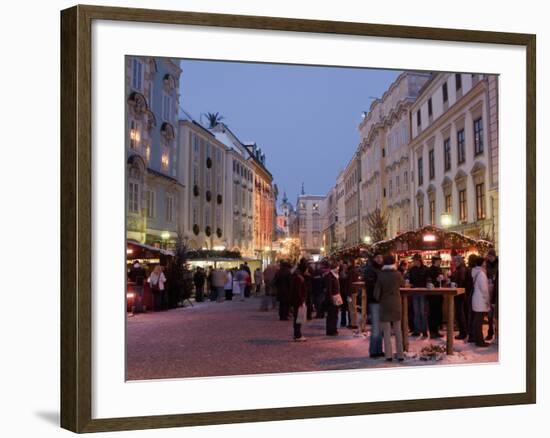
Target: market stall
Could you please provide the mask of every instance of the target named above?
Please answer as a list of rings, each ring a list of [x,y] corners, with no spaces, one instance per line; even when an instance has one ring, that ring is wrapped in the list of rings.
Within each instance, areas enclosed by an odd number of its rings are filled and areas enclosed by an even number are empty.
[[[430,266],[432,257],[436,255],[442,259],[441,266],[444,271],[450,269],[452,260],[452,253],[462,256],[466,261],[469,254],[474,254],[485,255],[488,250],[493,247],[492,243],[488,241],[480,239],[474,239],[457,232],[449,231],[433,226],[426,226],[417,230],[406,232],[398,235],[392,239],[377,242],[369,248],[369,253],[380,252],[384,254],[391,253],[395,255],[398,261],[403,260],[411,261],[413,254],[420,254],[425,264]]]
[[[145,311],[153,308],[153,302],[152,293],[146,280],[152,269],[156,265],[167,266],[169,259],[175,255],[169,250],[159,248],[132,240],[127,240],[126,254],[127,274],[127,286],[126,291],[127,311],[138,312]]]

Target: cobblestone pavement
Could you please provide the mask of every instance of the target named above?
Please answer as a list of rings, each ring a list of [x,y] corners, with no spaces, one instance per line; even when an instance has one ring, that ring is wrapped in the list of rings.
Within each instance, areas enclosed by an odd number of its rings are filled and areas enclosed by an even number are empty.
[[[292,321],[279,321],[276,309],[265,312],[259,311],[260,298],[251,298],[246,301],[208,302],[196,303],[194,307],[186,307],[163,312],[139,314],[127,318],[127,380],[277,373],[286,372],[332,370],[435,364],[416,359],[413,352],[404,363],[389,363],[381,359],[369,359],[368,354],[368,339],[346,328],[340,328],[338,337],[325,336],[325,320],[312,320],[303,326],[303,335],[307,338],[307,342],[297,343],[292,340]],[[455,363],[492,362],[499,359],[496,345],[478,351],[461,341],[455,341],[455,356],[443,358],[438,364]],[[411,352],[420,350],[421,346],[431,341],[411,340],[410,347]],[[444,339],[433,343],[444,344]]]

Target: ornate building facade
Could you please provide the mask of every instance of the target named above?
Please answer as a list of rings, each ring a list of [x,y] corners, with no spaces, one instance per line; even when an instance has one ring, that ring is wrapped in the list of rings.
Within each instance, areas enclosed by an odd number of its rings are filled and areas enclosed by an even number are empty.
[[[177,234],[179,217],[178,213],[183,201],[184,187],[178,172],[178,151],[176,126],[178,121],[180,68],[178,62],[167,58],[135,57],[129,56],[125,58],[126,118],[126,128],[125,145],[127,161],[126,207],[127,229],[127,238],[143,243],[159,246],[171,246]]]
[[[388,216],[388,237],[410,229],[412,225],[410,213],[411,207],[409,145],[410,135],[409,110],[423,85],[430,79],[430,73],[404,72],[395,80],[381,98],[373,101],[369,111],[359,126],[361,140],[358,152],[361,158],[362,179],[361,184],[361,213],[362,219],[361,236],[368,236],[367,216],[378,208]]]
[[[496,87],[492,77],[476,74],[458,74],[436,73],[425,86],[411,109],[412,127],[412,138],[410,144],[411,156],[414,169],[414,221],[416,228],[430,223],[437,226],[447,226],[451,229],[475,238],[490,236],[494,229],[494,215],[498,208],[498,195],[489,199],[488,192],[496,186],[498,192],[498,180],[493,165],[494,161],[493,150],[498,149],[498,138],[490,138],[488,129],[491,125],[490,86]],[[449,223],[443,223],[444,217]]]

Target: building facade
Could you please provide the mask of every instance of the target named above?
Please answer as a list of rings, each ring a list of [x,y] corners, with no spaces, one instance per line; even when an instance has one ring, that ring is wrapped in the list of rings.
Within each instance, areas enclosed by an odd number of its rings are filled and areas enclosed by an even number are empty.
[[[274,222],[275,198],[273,186],[273,177],[266,167],[265,159],[265,155],[257,145],[256,143],[247,143],[246,147],[249,153],[254,175],[254,226],[253,224],[254,236],[253,245],[256,258],[261,258],[265,261],[271,251],[272,243],[274,239]]]
[[[381,98],[372,102],[369,112],[364,117],[359,126],[361,139],[358,152],[361,158],[362,179],[361,184],[361,212],[362,220],[361,235],[365,237],[370,234],[367,223],[367,217],[377,208],[388,217],[387,237],[394,236],[399,233],[411,229],[411,179],[409,154],[410,128],[410,107],[415,101],[421,88],[430,78],[430,73],[404,72],[395,80]]]
[[[323,204],[326,197],[321,195],[300,194],[297,199],[296,206],[298,225],[298,233],[302,254],[304,256],[320,256],[323,245],[322,239],[323,221],[322,213],[324,208]]]
[[[220,123],[211,129],[217,139],[227,147],[226,170],[226,197],[230,207],[226,211],[226,222],[231,224],[228,243],[228,249],[240,252],[243,256],[252,258],[256,256],[254,245],[254,214],[255,210],[254,187],[255,176],[253,163],[248,149],[224,123]]]
[[[178,170],[178,155],[177,126],[179,102],[179,85],[181,70],[177,61],[166,58],[136,57],[127,56],[125,60],[125,77],[126,99],[125,111],[126,125],[125,145],[127,161],[126,212],[127,238],[152,245],[167,247],[173,245],[178,231],[179,213],[185,193],[185,188]]]
[[[351,246],[361,242],[361,216],[360,212],[362,211],[361,205],[360,192],[359,190],[361,182],[361,164],[359,155],[356,152],[351,159],[343,172],[344,186],[344,219],[345,237],[344,246]]]
[[[224,144],[218,141],[212,133],[193,120],[180,120],[179,124],[180,178],[187,189],[180,211],[180,229],[190,249],[211,249],[228,245],[228,225],[226,221],[226,154],[226,148]]]
[[[487,127],[491,124],[489,90],[490,86],[489,77],[477,74],[461,74],[437,73],[426,84],[411,109],[412,131],[410,150],[414,176],[414,225],[419,227],[429,224],[446,227],[475,238],[484,237],[490,234],[494,228],[493,216],[498,209],[493,203],[498,203],[498,197],[489,199],[488,192],[493,187],[492,148],[499,147],[491,144]]]

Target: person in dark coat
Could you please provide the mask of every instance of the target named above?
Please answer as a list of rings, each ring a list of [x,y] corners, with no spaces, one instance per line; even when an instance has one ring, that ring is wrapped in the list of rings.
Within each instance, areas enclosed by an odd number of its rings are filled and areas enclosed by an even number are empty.
[[[378,358],[384,356],[383,349],[383,343],[380,324],[380,305],[378,299],[375,298],[374,291],[378,276],[383,265],[383,257],[381,253],[375,253],[371,258],[365,269],[364,274],[365,287],[367,296],[367,304],[368,316],[371,326],[369,349],[369,356],[372,358]]]
[[[323,280],[322,272],[318,263],[316,263],[312,271],[311,278],[311,292],[313,304],[315,311],[315,318],[320,319],[324,318],[325,311],[324,306],[325,300],[325,296]]]
[[[486,262],[486,267],[489,284],[489,288],[491,300],[491,309],[488,313],[487,317],[488,321],[488,332],[485,340],[492,340],[495,334],[495,325],[494,321],[496,304],[498,300],[498,288],[494,286],[499,283],[497,280],[498,276],[498,258],[495,251],[492,247],[487,253]]]
[[[346,327],[347,325],[348,302],[349,291],[348,288],[348,266],[346,262],[342,262],[339,267],[339,280],[340,292],[342,299],[343,304],[340,307],[340,327]]]
[[[298,268],[302,274],[303,278],[304,278],[306,295],[305,301],[306,305],[306,318],[308,321],[312,319],[313,308],[312,289],[312,273],[307,261],[305,258],[302,258],[299,263]]]
[[[277,296],[279,303],[279,319],[282,321],[289,319],[290,305],[290,289],[291,271],[291,267],[290,263],[286,262],[281,262],[281,266],[275,275],[274,281],[277,292]]]
[[[402,309],[400,289],[404,284],[404,280],[402,274],[396,269],[395,262],[395,257],[387,254],[384,258],[384,265],[378,275],[373,296],[380,302],[380,319],[384,342],[384,350],[386,361],[393,361],[391,336],[393,327],[396,340],[396,356],[399,361],[404,361],[403,338],[403,334],[401,325]]]
[[[349,323],[348,328],[353,329],[358,329],[357,320],[357,304],[358,290],[354,283],[359,282],[359,273],[354,260],[352,260],[348,268],[347,287],[349,292],[348,299],[348,303]]]
[[[426,339],[428,335],[427,330],[428,330],[426,310],[426,295],[420,293],[412,295],[411,299],[413,307],[413,336],[419,336],[422,334]],[[417,253],[413,257],[413,266],[409,269],[408,276],[412,288],[426,288],[427,283],[428,269],[423,263],[421,255]]]
[[[455,318],[459,332],[455,339],[460,340],[466,339],[467,335],[467,324],[466,319],[467,307],[466,294],[460,294],[454,296]],[[456,287],[461,288],[465,288],[466,284],[466,278],[467,270],[463,258],[458,255],[454,257],[454,271],[451,275],[451,281],[456,284]]]
[[[304,276],[307,266],[305,263],[301,263],[295,271],[291,274],[290,287],[290,303],[292,308],[293,314],[294,341],[301,342],[306,340],[301,331],[302,323],[297,321],[299,311],[302,306],[305,305],[306,299],[306,284]]]
[[[467,330],[468,334],[467,343],[474,343],[476,342],[474,330],[473,320],[472,299],[474,287],[472,274],[472,270],[476,267],[476,264],[478,256],[475,254],[470,254],[468,257],[468,264],[466,269],[465,284],[465,294],[466,306],[467,310],[466,314],[467,320]]]
[[[326,272],[324,277],[325,285],[327,309],[326,328],[326,334],[329,336],[334,336],[338,335],[337,324],[338,326],[338,314],[340,305],[337,303],[342,301],[341,300],[339,277],[339,269],[338,264],[334,263],[330,266],[330,270]]]
[[[442,323],[443,316],[442,312],[443,302],[443,296],[439,295],[428,295],[427,299],[429,311],[428,312],[428,325],[430,334],[430,338],[440,338],[441,334],[439,330]],[[443,272],[440,266],[441,262],[441,258],[437,255],[432,257],[432,264],[428,269],[427,278],[433,283],[435,287],[438,287],[440,283],[440,279],[443,275]]]
[[[203,301],[204,291],[204,287],[206,279],[206,277],[204,271],[201,267],[198,267],[193,277],[193,281],[195,286],[195,298],[196,302],[200,302]]]

